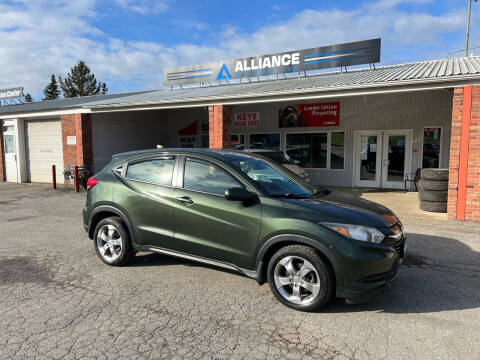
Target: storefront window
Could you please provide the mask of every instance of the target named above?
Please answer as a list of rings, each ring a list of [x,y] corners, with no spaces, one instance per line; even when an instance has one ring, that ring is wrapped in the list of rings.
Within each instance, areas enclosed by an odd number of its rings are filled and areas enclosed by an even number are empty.
[[[307,168],[327,168],[327,133],[306,133],[304,134],[286,134],[286,153],[294,160],[298,160],[301,166]]]
[[[277,134],[250,134],[249,141],[249,149],[263,149],[276,150],[280,150],[280,134],[276,133]]]
[[[439,168],[440,164],[441,138],[441,127],[424,127],[423,144],[423,151],[422,168]]]
[[[233,134],[235,135],[231,135],[231,148],[237,150],[244,150],[245,148],[245,135],[241,134]]]
[[[345,133],[343,132],[331,132],[331,144],[330,167],[332,169],[344,169],[344,155]]]

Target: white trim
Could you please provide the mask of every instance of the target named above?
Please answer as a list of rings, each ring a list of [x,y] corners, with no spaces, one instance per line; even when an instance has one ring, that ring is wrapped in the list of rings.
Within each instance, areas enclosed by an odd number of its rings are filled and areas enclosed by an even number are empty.
[[[87,108],[83,108],[79,109],[60,110],[46,111],[41,111],[26,113],[15,113],[8,115],[2,115],[0,112],[0,120],[2,119],[6,120],[14,118],[29,118],[36,119],[44,117],[49,117],[50,120],[52,116],[58,116],[63,115],[83,113],[91,113],[91,109]]]
[[[421,135],[422,139],[421,144],[421,149],[419,161],[419,165],[418,167],[422,169],[423,167],[423,161],[424,141],[424,129],[427,128],[440,128],[441,131],[440,136],[439,157],[439,164],[438,168],[442,168],[443,141],[444,131],[443,126],[433,125],[431,126],[423,126]]]
[[[286,153],[286,144],[287,146],[286,138],[288,134],[316,134],[327,133],[327,151],[326,168],[321,168],[317,167],[305,168],[307,170],[319,170],[326,171],[324,170],[333,171],[346,171],[346,159],[345,155],[346,153],[345,148],[346,144],[345,143],[347,131],[345,129],[325,130],[319,130],[313,129],[303,130],[297,129],[299,130],[283,131],[283,144],[282,151]],[[339,169],[331,169],[331,132],[344,132],[344,164],[343,168]]]

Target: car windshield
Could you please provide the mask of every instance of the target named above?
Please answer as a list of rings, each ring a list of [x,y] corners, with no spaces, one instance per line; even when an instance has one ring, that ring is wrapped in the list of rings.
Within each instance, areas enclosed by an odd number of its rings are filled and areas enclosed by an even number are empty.
[[[286,164],[294,164],[293,160],[287,155],[284,152],[280,151],[267,151],[263,152],[258,152],[258,154],[266,157],[278,163],[283,165]]]
[[[243,172],[264,189],[270,196],[275,197],[304,198],[308,198],[314,195],[318,192],[314,187],[300,181],[297,182],[284,175],[268,162],[253,156],[229,153],[230,154],[225,154],[225,158],[236,168]]]

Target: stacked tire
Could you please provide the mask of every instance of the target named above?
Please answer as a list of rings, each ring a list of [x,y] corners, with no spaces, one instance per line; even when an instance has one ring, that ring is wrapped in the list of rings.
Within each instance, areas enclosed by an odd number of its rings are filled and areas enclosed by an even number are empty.
[[[421,178],[419,184],[419,188],[420,208],[425,211],[432,212],[445,213],[447,212],[448,190],[448,177],[449,173],[448,169],[422,169],[421,174]]]

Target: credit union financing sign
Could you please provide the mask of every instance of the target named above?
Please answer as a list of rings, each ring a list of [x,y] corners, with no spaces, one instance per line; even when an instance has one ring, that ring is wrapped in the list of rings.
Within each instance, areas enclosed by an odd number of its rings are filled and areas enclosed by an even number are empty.
[[[14,88],[2,90],[0,90],[0,100],[11,99],[15,98],[19,98],[23,97],[23,87],[18,87],[20,88]]]
[[[362,64],[375,63],[380,61],[381,38],[362,41],[328,46],[301,50],[291,51],[281,53],[216,62],[199,65],[166,68],[164,72],[164,85],[174,85],[244,78],[307,71],[319,69]]]
[[[340,102],[331,102],[327,103],[320,103],[302,104],[285,106],[279,110],[279,128],[294,127],[316,127],[339,126],[340,114]]]

